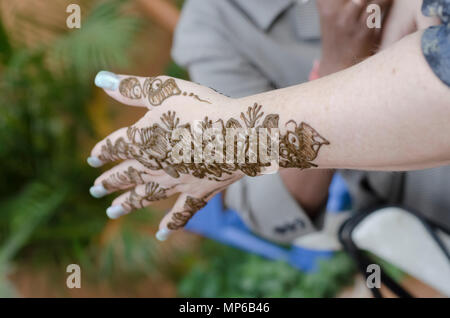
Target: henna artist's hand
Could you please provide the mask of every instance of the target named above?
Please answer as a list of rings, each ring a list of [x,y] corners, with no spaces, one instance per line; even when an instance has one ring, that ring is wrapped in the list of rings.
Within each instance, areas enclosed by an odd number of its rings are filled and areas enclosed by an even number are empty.
[[[279,129],[279,115],[266,113],[260,104],[248,105],[241,101],[224,96],[211,89],[189,82],[164,76],[151,78],[117,75],[107,72],[100,72],[95,79],[96,85],[103,88],[107,94],[124,104],[149,108],[148,112],[134,125],[117,130],[96,145],[87,161],[92,167],[99,167],[105,164],[118,161],[122,162],[99,177],[90,191],[94,197],[100,197],[119,191],[127,191],[115,199],[107,211],[109,217],[116,218],[175,194],[180,193],[179,197],[171,211],[163,218],[156,238],[163,240],[172,231],[180,228],[217,193],[245,175],[258,176],[274,166],[272,160],[263,161],[259,153],[251,144],[251,138],[247,136],[241,139],[229,134],[229,129],[254,129],[265,128],[268,132]],[[312,162],[316,157],[321,146],[330,144],[310,126],[290,119],[283,122],[283,133],[275,136],[279,144],[276,148],[277,158],[280,167],[307,169],[315,166]],[[228,145],[231,145],[231,161],[228,156]],[[244,161],[238,159],[239,153],[244,154]],[[200,135],[202,139],[195,138]],[[200,155],[195,149],[200,150]]]
[[[376,4],[380,6],[382,14],[387,15],[393,0],[317,0],[317,4],[320,18],[322,39],[322,56],[319,71],[320,77],[325,76],[347,68],[357,63],[374,54],[378,49],[381,41],[382,29],[370,28],[366,25],[369,14],[366,9],[369,4]]]

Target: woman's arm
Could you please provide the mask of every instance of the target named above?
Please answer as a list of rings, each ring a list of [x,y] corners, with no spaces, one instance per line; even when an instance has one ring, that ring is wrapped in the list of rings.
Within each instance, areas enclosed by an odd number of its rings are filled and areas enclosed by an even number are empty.
[[[114,98],[126,104],[151,108],[146,115],[133,126],[116,131],[95,146],[88,161],[93,166],[98,167],[109,162],[124,160],[121,164],[106,172],[97,179],[91,193],[98,197],[120,190],[129,190],[114,200],[112,206],[107,211],[108,215],[115,218],[176,193],[181,193],[174,207],[164,218],[160,225],[159,239],[165,238],[170,231],[184,226],[193,214],[204,206],[211,197],[245,175],[256,176],[265,172],[267,167],[259,162],[179,162],[175,160],[173,146],[179,144],[180,137],[172,135],[176,128],[187,128],[187,138],[196,131],[219,125],[219,134],[224,134],[223,128],[253,127],[280,128],[280,166],[284,168],[342,168],[372,170],[398,170],[419,169],[447,164],[450,160],[450,89],[432,72],[421,51],[421,31],[405,38],[386,50],[349,69],[306,84],[238,99],[230,99],[204,87],[184,81],[165,77],[147,79],[103,73],[97,76],[96,83]],[[204,152],[209,144],[194,141]],[[236,148],[247,149],[238,143],[232,141]]]
[[[390,48],[349,69],[310,83],[241,99],[238,104],[245,105],[254,102],[265,105],[266,112],[280,110],[280,123],[286,123],[291,120],[306,122],[331,143],[322,148],[315,162],[320,168],[340,168],[374,170],[399,170],[420,169],[438,165],[450,161],[450,89],[439,80],[424,59],[420,44],[421,31],[405,38]],[[282,133],[285,127],[280,126]]]
[[[354,65],[374,54],[381,44],[380,30],[367,28],[367,22],[368,14],[366,9],[369,4],[379,4],[382,14],[387,16],[393,1],[389,0],[364,1],[360,3],[351,0],[320,0],[316,2],[320,19],[321,32],[322,54],[317,74],[321,77],[326,76],[345,69]],[[322,210],[328,196],[328,189],[334,173],[332,169],[327,169],[303,171],[296,169],[280,170],[280,175],[287,189],[308,214],[313,217]]]

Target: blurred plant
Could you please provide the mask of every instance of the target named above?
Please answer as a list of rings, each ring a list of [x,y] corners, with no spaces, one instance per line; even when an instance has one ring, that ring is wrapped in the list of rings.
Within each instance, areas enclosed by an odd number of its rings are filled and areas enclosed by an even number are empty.
[[[33,261],[40,262],[44,259],[61,262],[69,259],[84,260],[104,264],[110,255],[110,248],[90,250],[92,246],[98,246],[99,237],[107,221],[104,213],[105,201],[92,199],[87,192],[96,176],[96,172],[85,164],[83,142],[89,135],[93,137],[95,129],[88,112],[93,93],[93,76],[100,69],[111,69],[126,66],[128,51],[134,37],[140,29],[140,20],[122,13],[125,0],[96,1],[83,21],[82,29],[68,30],[65,26],[50,29],[52,14],[46,15],[47,24],[31,21],[22,22],[32,24],[38,38],[40,29],[45,28],[53,33],[51,41],[37,45],[28,45],[19,41],[12,41],[10,36],[14,30],[6,29],[0,18],[0,174],[2,178],[0,185],[0,272],[4,274],[12,259],[30,256]],[[132,263],[136,250],[145,254],[145,261],[152,255],[152,238],[147,235],[132,237],[133,232],[124,225],[124,231],[117,235],[126,243],[121,251],[125,255],[131,255]],[[60,19],[62,13],[58,11],[55,20]]]
[[[165,73],[167,75],[178,78],[182,79],[189,80],[189,76],[187,71],[183,68],[181,67],[173,61],[169,61],[171,62],[166,66]]]
[[[122,0],[114,0],[99,5],[93,9],[88,17],[83,21],[82,28],[82,32],[71,32],[64,36],[57,39],[49,49],[49,59],[58,62],[56,66],[66,66],[68,71],[75,73],[71,75],[85,80],[100,68],[108,66],[121,67],[127,65],[128,60],[126,50],[132,44],[133,36],[136,32],[139,24],[136,18],[124,16],[119,14],[120,5],[125,1]]]
[[[180,296],[188,297],[333,297],[345,286],[351,283],[355,269],[352,260],[342,253],[337,253],[332,259],[321,262],[320,268],[316,273],[306,274],[281,261],[277,262],[269,260],[213,242],[206,242],[201,257],[203,261],[194,263],[189,273],[181,279],[178,290]]]
[[[8,271],[4,268],[0,268],[0,298],[8,298],[17,297],[17,292],[14,287],[11,283],[7,278]]]
[[[185,0],[176,0],[174,1],[176,6],[180,9],[182,9],[183,6],[185,2]]]

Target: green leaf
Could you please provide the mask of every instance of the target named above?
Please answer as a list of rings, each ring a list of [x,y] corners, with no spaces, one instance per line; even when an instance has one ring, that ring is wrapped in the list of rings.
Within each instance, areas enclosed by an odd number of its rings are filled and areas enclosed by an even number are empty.
[[[10,41],[3,24],[2,20],[0,18],[0,62],[5,64],[8,62],[11,57],[13,50]],[[1,11],[0,14],[1,16]]]
[[[66,72],[70,72],[82,80],[85,80],[101,69],[126,66],[128,63],[127,55],[123,53],[130,47],[141,24],[139,19],[122,15],[120,11],[122,5],[122,1],[108,1],[99,3],[84,20],[81,28],[70,31],[67,36],[59,38],[49,49],[49,58],[52,62],[65,67]]]
[[[200,257],[201,261],[193,264],[191,268],[180,281],[178,288],[178,295],[185,297],[333,297],[344,287],[352,282],[355,270],[352,260],[346,254],[338,253],[330,259],[322,261],[316,273],[305,273],[294,268],[282,261],[273,261],[210,241],[205,241]]]
[[[0,247],[0,269],[5,264],[12,260],[15,255],[26,243],[37,227],[46,221],[55,212],[57,207],[62,202],[66,195],[66,190],[63,188],[55,189],[41,183],[37,182],[27,186],[25,190],[14,198],[4,206],[2,210],[11,215],[10,234],[7,239]]]

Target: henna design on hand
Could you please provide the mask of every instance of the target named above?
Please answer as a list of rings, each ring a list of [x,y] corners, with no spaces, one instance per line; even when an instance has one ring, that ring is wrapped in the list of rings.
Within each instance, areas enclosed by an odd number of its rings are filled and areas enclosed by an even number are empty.
[[[185,96],[193,97],[193,98],[201,102],[212,104],[211,103],[210,101],[201,99],[199,96],[193,93],[189,93],[189,95],[187,92],[182,92],[184,93],[181,95]]]
[[[171,156],[171,151],[178,141],[172,140],[172,132],[178,128],[186,128],[193,137],[193,131],[189,123],[180,125],[180,121],[175,112],[169,111],[160,117],[161,122],[145,128],[129,127],[127,131],[127,140],[122,136],[113,143],[108,139],[101,150],[100,160],[105,162],[120,159],[135,159],[148,169],[155,170],[163,170],[173,178],[177,178],[182,174],[189,174],[201,179],[206,178],[217,181],[223,181],[224,176],[240,171],[249,176],[259,176],[264,168],[270,166],[270,163],[262,163],[258,157],[255,163],[250,163],[249,139],[247,138],[244,145],[246,159],[244,163],[220,163],[216,162],[208,163],[195,163],[193,159],[190,163],[174,163]],[[323,145],[331,144],[309,125],[303,122],[297,124],[294,120],[290,120],[285,125],[287,129],[286,134],[280,135],[279,166],[286,168],[296,168],[305,169],[318,166],[311,162],[316,159],[319,151]],[[261,105],[255,104],[251,107],[248,107],[247,111],[240,114],[240,120],[230,117],[226,122],[221,119],[215,122],[222,126],[221,135],[226,136],[226,128],[265,128],[270,129],[279,127],[279,115],[275,114],[265,115]],[[213,121],[206,117],[201,123],[201,130],[213,127]],[[201,147],[205,148],[207,142],[203,141]],[[238,141],[233,141],[236,150]]]
[[[328,145],[331,143],[317,133],[318,132],[309,125],[303,122],[299,125],[293,120],[288,121],[285,126],[293,125],[293,130],[288,130],[286,134],[280,139],[280,166],[286,168],[295,168],[306,169],[319,166],[315,165],[311,161],[315,160],[321,147],[324,145]]]
[[[106,145],[103,145],[101,149],[101,154],[99,155],[99,159],[104,162],[107,162],[119,160],[128,159],[129,157],[128,153],[129,149],[129,145],[125,140],[125,139],[121,137],[116,140],[113,145],[110,139],[106,139]]]
[[[182,94],[174,79],[171,78],[164,81],[158,78],[147,78],[144,83],[143,91],[147,94],[150,104],[154,106],[161,105],[163,101],[172,96]]]
[[[204,200],[207,198],[198,198],[187,196],[183,209],[183,211],[173,213],[171,222],[167,223],[167,228],[171,230],[176,230],[185,226],[189,220],[193,217],[194,214],[204,207],[208,203]]]
[[[137,77],[129,77],[121,80],[119,87],[119,92],[124,96],[131,99],[136,99],[147,98],[149,103],[153,106],[159,106],[167,99],[173,96],[182,95],[191,97],[199,101],[211,104],[209,101],[202,99],[194,93],[182,92],[173,78],[163,80],[157,77],[150,77],[145,79],[143,86],[142,87]]]
[[[128,187],[145,183],[142,176],[146,174],[144,171],[139,171],[133,167],[130,166],[126,171],[121,172],[117,172],[111,175],[105,180],[102,181],[102,184],[105,189],[109,191],[114,191],[120,189],[126,188]]]
[[[119,88],[119,92],[124,96],[131,99],[139,99],[145,96],[145,94],[142,88],[138,79],[134,77],[130,77],[130,78],[123,79],[120,83]]]
[[[157,201],[168,198],[166,193],[169,189],[161,187],[158,183],[154,182],[150,182],[145,185],[145,192],[143,195],[139,195],[136,191],[136,189],[131,190],[129,195],[125,201],[122,205],[124,209],[128,211],[132,211],[138,209],[143,208],[146,201],[149,202]]]

